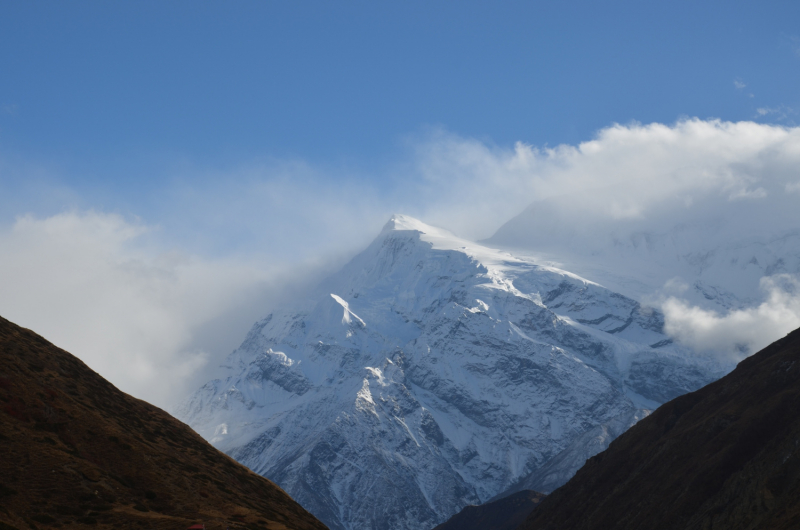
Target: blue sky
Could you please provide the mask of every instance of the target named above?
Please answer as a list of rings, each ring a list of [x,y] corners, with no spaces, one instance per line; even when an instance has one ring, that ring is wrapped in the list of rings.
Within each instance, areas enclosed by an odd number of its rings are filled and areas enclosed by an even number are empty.
[[[379,188],[386,179],[381,170],[405,156],[406,140],[432,126],[501,145],[522,141],[535,145],[577,144],[613,122],[671,123],[684,116],[730,120],[792,121],[800,99],[800,9],[796,2],[660,2],[430,2],[51,2],[5,2],[0,9],[0,152],[7,158],[46,166],[57,182],[94,197],[95,207],[147,210],[160,181],[178,172],[190,179],[197,168],[225,169],[254,159],[298,159],[372,180]],[[757,108],[778,111],[760,117]]]
[[[138,1],[0,2],[0,315],[37,331],[81,357],[122,389],[163,405],[201,379],[203,368],[238,344],[251,323],[327,274],[371,240],[393,212],[409,214],[473,239],[485,238],[532,202],[579,192],[610,211],[681,216],[680,206],[706,197],[771,199],[785,195],[789,222],[796,218],[791,201],[800,196],[797,172],[800,134],[800,5],[795,1],[416,2]],[[565,217],[575,224],[594,222],[571,211]],[[773,222],[762,218],[753,233]]]

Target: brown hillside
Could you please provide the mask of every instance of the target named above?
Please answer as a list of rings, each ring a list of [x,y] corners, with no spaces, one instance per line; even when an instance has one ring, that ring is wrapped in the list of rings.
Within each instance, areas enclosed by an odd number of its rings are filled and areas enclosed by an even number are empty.
[[[309,530],[326,528],[273,483],[260,477],[212,447],[187,426],[156,407],[120,391],[72,355],[56,347],[34,333],[0,318],[0,530],[61,527],[68,528],[184,529],[200,522],[208,529],[260,528]]]
[[[682,396],[662,406],[612,443],[606,451],[590,459],[573,479],[547,497],[520,528],[525,530],[566,529],[575,530],[672,529],[737,530],[754,529],[787,530],[800,528],[800,329],[740,363],[731,374],[693,393]]]
[[[515,530],[539,504],[546,495],[530,490],[523,490],[498,500],[475,506],[467,506],[460,512],[452,517],[446,522],[437,526],[432,530]]]

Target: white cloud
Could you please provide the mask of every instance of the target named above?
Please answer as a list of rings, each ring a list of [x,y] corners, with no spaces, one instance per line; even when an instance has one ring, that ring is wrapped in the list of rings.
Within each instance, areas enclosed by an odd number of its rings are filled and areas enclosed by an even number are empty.
[[[787,183],[785,187],[785,191],[788,193],[800,193],[800,181],[796,181],[798,182],[791,182]]]
[[[422,210],[428,217],[473,237],[488,237],[505,217],[509,218],[533,202],[550,201],[582,223],[600,219],[643,219],[665,211],[679,212],[708,198],[760,198],[782,192],[788,180],[796,180],[796,168],[800,162],[800,129],[746,122],[735,123],[692,119],[681,121],[673,125],[653,124],[615,125],[599,131],[594,139],[575,146],[563,145],[552,148],[541,148],[519,143],[511,149],[490,146],[484,143],[441,133],[418,145],[417,166],[428,207]]]
[[[282,277],[237,260],[210,260],[173,251],[163,251],[148,245],[147,238],[154,228],[125,220],[117,215],[72,212],[41,219],[26,215],[0,232],[0,314],[16,323],[35,330],[57,345],[76,354],[91,367],[123,390],[163,406],[185,393],[207,363],[211,354],[217,355],[236,346],[254,320],[263,315],[255,305],[268,293],[275,294],[275,281]],[[214,334],[207,333],[205,326],[212,326]]]
[[[755,352],[800,326],[800,280],[788,274],[762,278],[761,287],[767,294],[767,300],[755,307],[730,311],[726,315],[693,306],[677,298],[669,298],[663,305],[665,316],[665,329],[667,333],[699,352],[706,352],[724,356],[736,361]]]
[[[764,118],[769,117],[775,121],[784,122],[790,121],[790,116],[796,115],[797,111],[795,108],[784,105],[780,105],[776,107],[760,107],[756,109],[756,114],[755,118]]]
[[[530,204],[547,205],[555,236],[617,227],[642,228],[660,219],[679,220],[724,206],[749,212],[736,218],[728,230],[755,235],[774,226],[797,224],[795,197],[800,159],[800,129],[747,122],[734,123],[691,119],[669,124],[612,125],[582,144],[539,147],[519,143],[507,148],[437,130],[409,140],[409,156],[380,171],[381,179],[342,168],[322,168],[296,161],[245,164],[232,170],[200,171],[189,168],[150,195],[161,198],[145,205],[146,223],[108,214],[79,210],[52,215],[58,204],[95,205],[99,199],[44,177],[31,191],[23,193],[8,184],[12,165],[0,166],[6,177],[0,197],[0,210],[35,211],[31,197],[45,197],[45,207],[0,229],[0,315],[38,332],[78,356],[124,390],[162,405],[169,403],[202,378],[203,366],[214,363],[239,344],[250,325],[299,288],[313,286],[321,274],[334,269],[375,236],[392,212],[408,213],[472,239],[486,238]]]

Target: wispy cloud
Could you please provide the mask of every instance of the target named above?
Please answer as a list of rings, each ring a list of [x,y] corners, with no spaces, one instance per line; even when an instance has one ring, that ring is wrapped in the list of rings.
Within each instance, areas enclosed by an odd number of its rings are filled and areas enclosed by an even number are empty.
[[[777,122],[785,122],[791,119],[789,117],[796,115],[797,111],[795,108],[784,105],[780,105],[776,107],[761,107],[757,108],[755,118],[769,118]]]
[[[741,78],[736,78],[733,82],[734,87],[739,91],[742,93],[747,86],[747,84],[742,81]],[[747,92],[746,94],[748,98],[753,98],[755,97],[753,93]]]
[[[239,259],[208,259],[150,245],[147,237],[155,228],[111,214],[70,212],[43,219],[30,216],[21,217],[11,226],[0,231],[0,314],[17,323],[36,330],[58,345],[73,352],[123,390],[163,406],[184,394],[211,358],[238,343],[251,323],[262,316],[258,304],[281,291],[281,282],[291,281],[291,272]]]
[[[768,197],[768,192],[763,188],[759,187],[754,189],[749,189],[743,188],[732,191],[729,195],[729,200],[756,199],[762,199]]]
[[[796,35],[791,35],[783,34],[782,37],[783,41],[789,48],[796,57],[800,58],[800,36]]]

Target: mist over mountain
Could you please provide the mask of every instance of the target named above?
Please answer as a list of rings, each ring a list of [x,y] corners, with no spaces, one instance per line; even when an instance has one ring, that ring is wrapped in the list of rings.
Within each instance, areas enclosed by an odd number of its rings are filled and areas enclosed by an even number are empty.
[[[176,414],[217,447],[278,484],[329,527],[343,530],[392,529],[429,529],[467,506],[524,488],[547,492],[566,482],[584,462],[661,403],[709,383],[733,368],[731,364],[694,354],[666,336],[661,312],[570,272],[468,241],[406,216],[395,215],[372,244],[336,274],[321,283],[310,300],[289,304],[258,322],[226,362],[218,378],[206,384],[176,410]]]
[[[121,389],[161,406],[170,406],[210,376],[204,373],[237,346],[250,324],[334,272],[371,241],[392,211],[402,211],[471,240],[490,238],[503,225],[531,205],[539,213],[520,233],[489,244],[548,261],[647,305],[660,308],[674,328],[672,334],[694,348],[737,360],[800,325],[800,308],[783,275],[797,270],[782,252],[779,239],[798,229],[797,206],[800,199],[800,128],[743,121],[686,118],[670,123],[599,124],[572,143],[553,145],[520,142],[499,144],[446,126],[413,134],[397,157],[368,175],[314,160],[237,160],[218,168],[189,167],[181,178],[160,172],[145,196],[158,201],[148,205],[126,203],[131,194],[120,193],[121,202],[105,202],[63,182],[73,200],[44,208],[5,188],[6,222],[0,225],[0,314],[47,335],[83,359]],[[62,196],[63,188],[47,186],[38,172],[19,170],[15,177],[29,187],[26,197]],[[733,293],[741,304],[706,304],[706,295],[725,302],[708,285]],[[648,240],[657,246],[675,236],[682,241],[673,249],[644,256]],[[758,262],[739,272],[724,264],[733,259],[746,266],[754,256]],[[714,249],[713,268],[698,273],[705,255]],[[755,244],[751,252],[740,252],[731,243]],[[731,280],[717,286],[717,272]]]
[[[768,199],[765,188],[758,188],[747,196],[713,193],[696,196],[681,206],[662,205],[640,215],[615,217],[584,211],[577,212],[580,222],[571,219],[567,202],[577,207],[589,202],[592,192],[537,202],[498,229],[485,243],[529,255],[575,272],[644,303],[658,307],[666,314],[666,332],[693,349],[739,360],[800,325],[800,219],[797,215],[800,195],[775,188]]]

